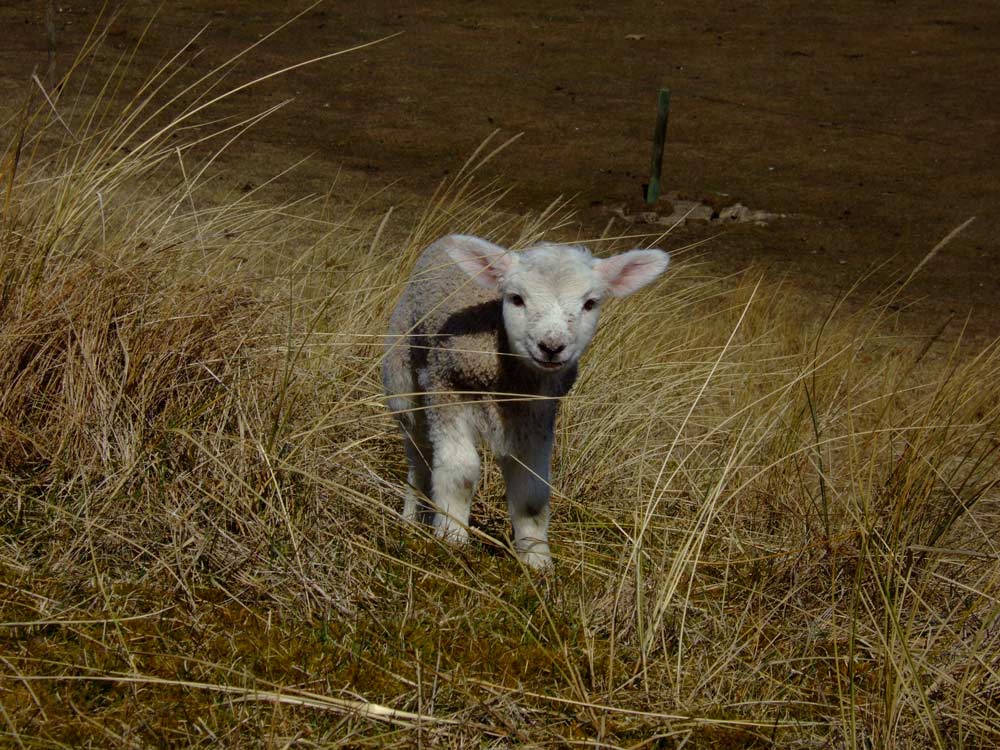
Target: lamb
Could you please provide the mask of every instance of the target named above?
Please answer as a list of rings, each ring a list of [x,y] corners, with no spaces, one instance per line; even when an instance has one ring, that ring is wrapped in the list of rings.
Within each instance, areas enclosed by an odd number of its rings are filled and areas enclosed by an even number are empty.
[[[532,568],[544,569],[552,565],[547,535],[550,517],[550,462],[559,400],[569,392],[577,376],[578,361],[596,331],[601,304],[608,296],[625,297],[653,281],[666,269],[670,255],[658,249],[632,250],[607,259],[596,259],[584,246],[541,244],[516,253],[474,236],[449,234],[425,248],[391,317],[383,364],[383,380],[389,408],[402,430],[409,471],[403,518],[433,524],[437,536],[455,542],[466,542],[473,494],[481,471],[478,447],[483,442],[493,450],[505,480],[507,502],[517,556]]]

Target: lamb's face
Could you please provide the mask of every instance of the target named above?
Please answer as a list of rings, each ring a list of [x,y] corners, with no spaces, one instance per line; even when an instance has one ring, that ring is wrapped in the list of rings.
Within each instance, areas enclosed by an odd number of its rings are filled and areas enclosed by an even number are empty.
[[[593,270],[594,260],[587,251],[577,247],[546,246],[521,253],[516,264],[504,278],[500,286],[503,308],[503,318],[511,351],[532,369],[554,374],[576,362],[589,344],[597,328],[600,304],[607,291],[607,285]]]
[[[540,372],[556,373],[576,363],[596,332],[600,303],[608,296],[626,296],[651,282],[668,266],[669,254],[657,249],[633,250],[605,259],[595,259],[584,247],[544,244],[519,253],[514,253],[479,238],[461,235],[451,235],[441,240],[450,256],[477,284],[500,293],[502,298],[503,318],[511,350],[529,367]]]

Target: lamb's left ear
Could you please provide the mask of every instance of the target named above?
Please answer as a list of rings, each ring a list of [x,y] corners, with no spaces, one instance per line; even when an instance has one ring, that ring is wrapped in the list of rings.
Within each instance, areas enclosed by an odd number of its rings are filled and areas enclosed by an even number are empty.
[[[498,290],[505,277],[517,264],[517,255],[509,250],[475,236],[455,234],[442,238],[446,251],[453,261],[479,285],[489,289]]]
[[[594,267],[595,273],[607,284],[609,292],[616,297],[624,297],[642,288],[654,280],[668,267],[670,255],[660,249],[636,249],[597,262]]]

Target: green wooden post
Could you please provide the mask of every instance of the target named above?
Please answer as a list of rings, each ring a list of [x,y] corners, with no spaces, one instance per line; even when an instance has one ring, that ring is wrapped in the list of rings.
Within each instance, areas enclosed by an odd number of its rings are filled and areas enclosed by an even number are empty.
[[[662,164],[670,106],[670,89],[660,89],[658,97],[658,104],[657,119],[654,134],[650,177],[645,198],[647,204],[654,204],[660,197]]]

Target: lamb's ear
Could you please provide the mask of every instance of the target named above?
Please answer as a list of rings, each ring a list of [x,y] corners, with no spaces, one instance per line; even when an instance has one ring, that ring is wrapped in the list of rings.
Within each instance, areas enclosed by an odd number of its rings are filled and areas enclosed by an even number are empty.
[[[658,249],[636,249],[597,262],[594,267],[595,273],[607,284],[608,290],[614,297],[624,297],[642,288],[654,280],[668,267],[670,254]]]
[[[506,275],[513,269],[517,262],[516,254],[500,246],[474,236],[457,234],[448,236],[442,239],[448,254],[456,264],[478,284],[483,287],[495,290],[499,289]]]

